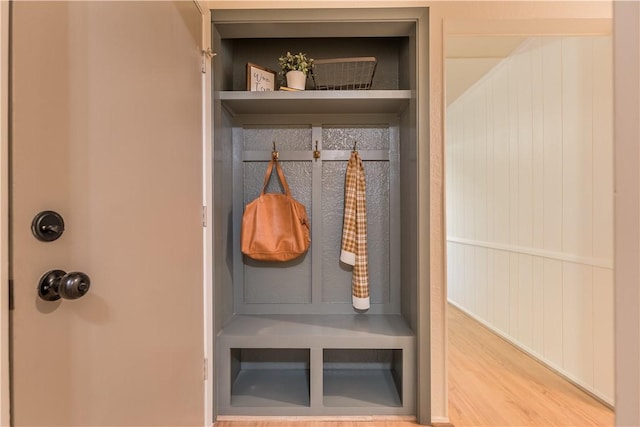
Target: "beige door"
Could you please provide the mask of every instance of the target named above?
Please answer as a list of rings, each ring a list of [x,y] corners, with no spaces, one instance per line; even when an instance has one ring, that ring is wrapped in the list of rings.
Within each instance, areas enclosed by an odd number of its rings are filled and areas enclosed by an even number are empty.
[[[12,27],[11,232],[11,260],[15,302],[12,314],[12,414],[15,425],[44,426],[192,426],[204,424],[202,258],[202,129],[201,14],[193,2],[68,2],[13,2]],[[90,291],[80,299],[49,302],[39,298],[36,289],[40,276],[51,269],[85,272],[91,279]],[[42,210],[55,210],[63,216],[66,229],[58,241],[39,242],[31,232],[32,218]]]

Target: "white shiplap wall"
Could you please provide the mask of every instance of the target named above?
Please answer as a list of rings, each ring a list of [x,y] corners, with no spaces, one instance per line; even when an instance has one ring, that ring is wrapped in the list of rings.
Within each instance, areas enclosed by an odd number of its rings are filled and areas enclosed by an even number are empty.
[[[613,160],[612,103],[612,53],[610,37],[565,37],[561,38],[532,38],[499,64],[447,109],[446,150],[448,261],[448,300],[503,336],[610,404],[614,401],[613,336]]]

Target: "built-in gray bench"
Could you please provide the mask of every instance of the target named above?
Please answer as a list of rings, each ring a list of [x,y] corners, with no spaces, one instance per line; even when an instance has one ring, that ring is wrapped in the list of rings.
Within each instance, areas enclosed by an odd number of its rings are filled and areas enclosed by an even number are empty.
[[[219,379],[220,414],[253,415],[281,415],[284,407],[288,415],[406,415],[414,412],[414,379],[408,376],[413,371],[402,366],[414,366],[415,336],[401,315],[376,315],[354,314],[350,315],[235,315],[217,337],[219,372],[231,372],[228,376]]]

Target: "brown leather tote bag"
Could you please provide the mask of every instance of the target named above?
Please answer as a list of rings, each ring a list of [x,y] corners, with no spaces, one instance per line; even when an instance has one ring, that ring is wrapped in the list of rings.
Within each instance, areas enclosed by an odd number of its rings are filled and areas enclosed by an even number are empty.
[[[261,261],[275,261],[280,262],[292,260],[306,253],[310,245],[310,226],[306,211],[305,206],[291,197],[290,191],[283,172],[277,159],[273,158],[269,164],[267,169],[261,194],[258,198],[247,204],[242,218],[241,237],[241,250],[247,257]],[[285,194],[277,193],[264,194],[271,176],[274,164]]]

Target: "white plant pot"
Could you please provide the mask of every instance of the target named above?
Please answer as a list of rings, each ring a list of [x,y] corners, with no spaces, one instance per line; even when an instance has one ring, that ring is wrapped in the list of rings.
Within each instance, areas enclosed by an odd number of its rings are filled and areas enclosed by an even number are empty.
[[[291,88],[301,90],[305,90],[306,82],[306,75],[301,71],[290,71],[286,73],[287,86]]]

